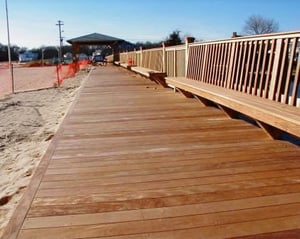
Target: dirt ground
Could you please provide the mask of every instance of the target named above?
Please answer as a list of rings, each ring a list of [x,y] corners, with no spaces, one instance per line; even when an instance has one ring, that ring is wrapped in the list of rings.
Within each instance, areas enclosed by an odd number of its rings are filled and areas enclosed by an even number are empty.
[[[78,73],[75,77],[66,79],[60,87],[14,94],[0,98],[0,111],[1,115],[0,120],[0,238],[18,203],[27,187],[34,172],[49,144],[52,137],[55,133],[63,119],[70,105],[73,101],[83,79],[87,77],[89,68]]]

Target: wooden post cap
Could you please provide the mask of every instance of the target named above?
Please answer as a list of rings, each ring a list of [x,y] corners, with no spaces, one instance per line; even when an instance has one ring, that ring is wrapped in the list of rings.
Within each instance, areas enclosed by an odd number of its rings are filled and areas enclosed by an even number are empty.
[[[193,43],[195,40],[195,38],[193,37],[186,37],[185,39],[186,43]]]

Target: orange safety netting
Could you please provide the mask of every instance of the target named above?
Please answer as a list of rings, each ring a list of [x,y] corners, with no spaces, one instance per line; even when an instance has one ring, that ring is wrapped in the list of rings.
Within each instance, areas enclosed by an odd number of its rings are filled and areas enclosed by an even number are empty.
[[[87,68],[90,63],[87,59],[76,63],[71,62],[70,64],[66,65],[61,64],[56,66],[48,66],[36,65],[34,66],[26,64],[14,64],[11,72],[7,62],[0,64],[0,96],[17,92],[22,92],[32,90],[48,88],[55,86],[56,87],[60,86],[64,80],[75,76],[75,73],[82,69]]]
[[[56,69],[57,83],[58,86],[61,85],[64,80],[71,77],[74,77],[76,72],[79,70],[86,68],[90,63],[88,60],[81,60],[83,61],[79,61],[76,63],[72,62],[67,65],[59,64]]]

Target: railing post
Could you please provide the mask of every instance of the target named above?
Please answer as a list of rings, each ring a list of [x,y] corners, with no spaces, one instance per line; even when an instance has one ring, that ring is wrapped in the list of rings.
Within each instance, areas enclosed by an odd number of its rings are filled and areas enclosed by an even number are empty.
[[[163,68],[162,71],[165,72],[166,72],[166,67],[167,69],[166,64],[166,46],[165,42],[162,42],[162,52],[163,50],[162,59],[162,64]]]
[[[173,61],[174,59],[173,66],[173,76],[176,77],[177,75],[177,68],[176,70],[177,66],[177,54],[175,53],[177,53],[175,48],[174,47],[174,52]]]
[[[134,60],[133,65],[137,65],[137,55],[135,47],[134,49],[133,57],[134,55],[133,59],[134,57]]]
[[[188,66],[189,54],[189,44],[194,42],[195,40],[195,38],[193,37],[186,37],[185,40],[185,77],[187,77]]]
[[[143,50],[141,45],[140,50],[140,66],[143,66]]]

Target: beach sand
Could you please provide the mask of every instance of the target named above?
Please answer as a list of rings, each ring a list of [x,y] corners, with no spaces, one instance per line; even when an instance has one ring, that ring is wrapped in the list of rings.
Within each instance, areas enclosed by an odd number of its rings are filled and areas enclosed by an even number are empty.
[[[0,238],[2,235],[6,226],[29,183],[34,172],[37,167],[51,140],[63,119],[68,109],[73,101],[82,81],[88,75],[88,70],[78,72],[76,76],[65,80],[61,87],[14,94],[0,98],[0,110],[1,114],[0,121]]]

